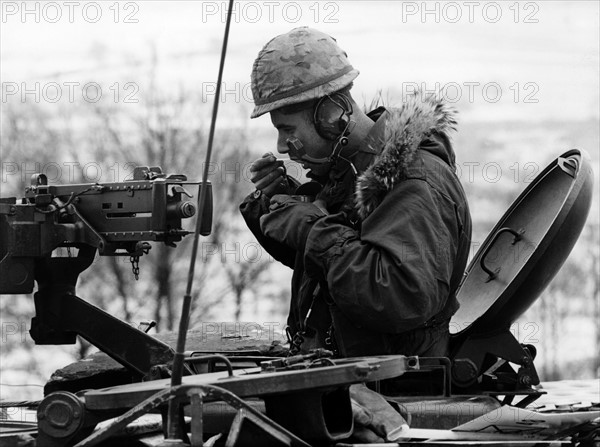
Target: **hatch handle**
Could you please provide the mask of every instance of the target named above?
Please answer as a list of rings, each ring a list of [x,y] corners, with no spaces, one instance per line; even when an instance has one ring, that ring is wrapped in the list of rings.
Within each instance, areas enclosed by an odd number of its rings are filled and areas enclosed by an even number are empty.
[[[575,179],[579,168],[579,164],[577,158],[573,157],[565,158],[560,156],[557,161],[560,168],[566,173]]]
[[[498,273],[500,272],[500,267],[493,271],[485,265],[485,258],[489,253],[492,247],[502,233],[508,232],[514,235],[514,238],[511,245],[515,245],[518,241],[522,239],[522,235],[524,234],[525,230],[522,228],[518,231],[508,227],[503,227],[498,230],[495,234],[483,253],[480,259],[480,265],[483,271],[488,274],[488,278],[485,280],[488,282],[496,278]]]

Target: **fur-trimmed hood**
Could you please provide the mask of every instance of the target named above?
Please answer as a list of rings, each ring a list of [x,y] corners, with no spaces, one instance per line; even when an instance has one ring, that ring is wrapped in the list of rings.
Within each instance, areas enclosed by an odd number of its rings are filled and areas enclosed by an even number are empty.
[[[356,180],[355,203],[359,215],[363,220],[380,204],[387,193],[393,189],[395,185],[407,177],[408,170],[415,162],[418,149],[426,150],[441,158],[454,170],[455,155],[446,134],[456,129],[455,110],[432,95],[426,96],[420,93],[416,93],[408,98],[400,108],[387,109],[379,119],[385,121],[383,126],[378,126],[376,139],[382,148],[371,164]],[[427,145],[420,144],[427,139]]]

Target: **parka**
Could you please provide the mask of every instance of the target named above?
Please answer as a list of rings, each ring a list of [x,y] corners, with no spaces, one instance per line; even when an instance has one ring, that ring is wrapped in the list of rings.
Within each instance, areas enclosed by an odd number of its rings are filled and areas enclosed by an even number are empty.
[[[327,203],[328,215],[317,213],[305,217],[305,224],[310,225],[305,245],[296,250],[264,235],[260,226],[260,218],[269,212],[269,198],[257,191],[244,199],[240,210],[249,228],[263,247],[277,260],[293,269],[291,301],[288,324],[296,346],[301,352],[316,347],[335,347],[341,356],[400,354],[409,355],[445,355],[449,319],[459,306],[455,295],[466,266],[471,239],[471,219],[466,196],[456,172],[455,155],[448,135],[456,126],[454,111],[435,97],[416,94],[398,108],[378,108],[367,115],[376,122],[362,144],[362,150],[352,164],[333,168],[329,180],[316,196]],[[425,338],[415,335],[424,330],[434,331]]]

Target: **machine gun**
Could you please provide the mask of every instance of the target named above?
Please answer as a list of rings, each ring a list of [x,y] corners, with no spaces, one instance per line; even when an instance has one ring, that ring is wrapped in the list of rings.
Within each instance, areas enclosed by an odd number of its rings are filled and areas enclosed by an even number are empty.
[[[45,174],[34,174],[23,199],[9,198],[0,199],[0,294],[14,294],[31,293],[36,281],[39,289],[34,295],[36,314],[32,321],[30,333],[36,344],[73,344],[80,335],[137,374],[146,376],[153,365],[169,363],[174,355],[172,349],[167,345],[77,297],[75,287],[79,274],[91,265],[97,252],[104,256],[130,256],[135,272],[139,258],[151,248],[149,241],[159,241],[172,246],[190,232],[181,228],[183,219],[191,217],[196,213],[196,206],[185,198],[191,196],[182,185],[191,184],[184,175],[164,175],[160,167],[135,167],[132,180],[121,182],[60,185],[48,185]],[[212,221],[212,203],[210,189],[200,233],[204,235],[210,234]],[[76,257],[52,257],[53,251],[61,247],[78,252]]]

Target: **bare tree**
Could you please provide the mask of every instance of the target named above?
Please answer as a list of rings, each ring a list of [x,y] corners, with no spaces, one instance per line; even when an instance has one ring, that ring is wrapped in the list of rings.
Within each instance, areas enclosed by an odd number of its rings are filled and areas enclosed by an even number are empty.
[[[229,264],[226,268],[227,276],[233,290],[235,299],[235,321],[240,321],[240,318],[242,310],[242,296],[244,292],[252,290],[256,285],[257,280],[262,273],[270,266],[265,260],[259,260],[255,263],[247,262],[240,263],[236,265]]]
[[[586,238],[586,243],[589,259],[589,269],[587,277],[591,279],[591,309],[590,314],[595,322],[596,337],[595,338],[595,349],[596,355],[594,368],[596,376],[600,373],[600,322],[600,294],[600,243],[599,226],[598,222],[593,222],[587,225]]]

